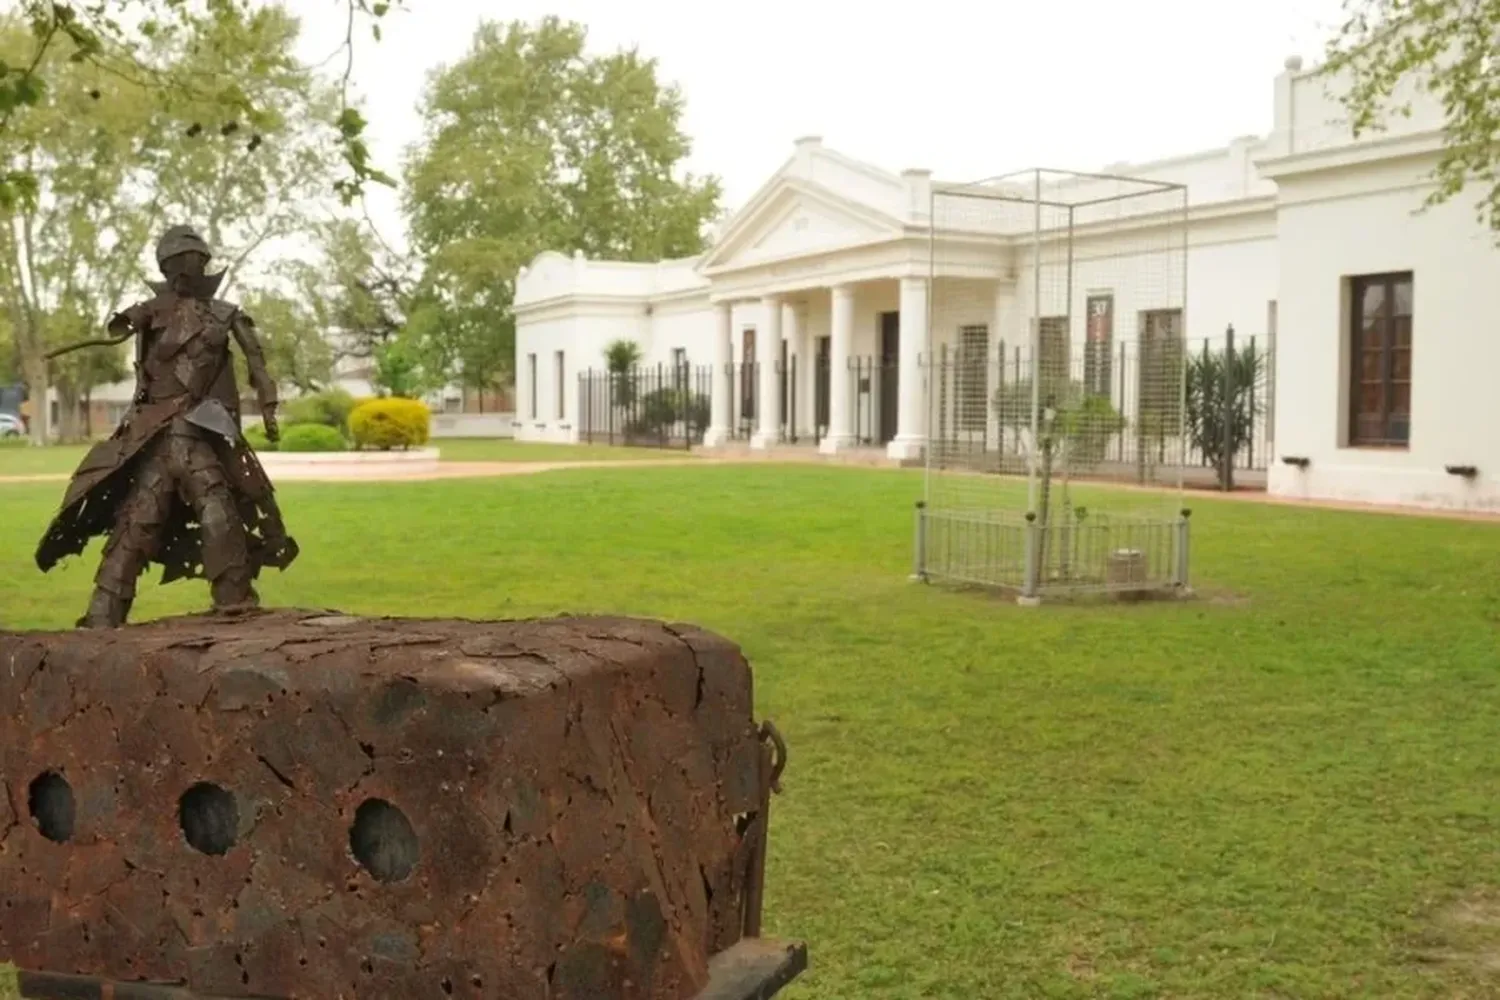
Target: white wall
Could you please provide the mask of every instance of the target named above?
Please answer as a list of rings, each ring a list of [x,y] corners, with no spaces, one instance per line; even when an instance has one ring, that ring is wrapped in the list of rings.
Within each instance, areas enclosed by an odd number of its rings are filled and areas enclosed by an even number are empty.
[[[1239,335],[1265,335],[1269,301],[1277,299],[1279,278],[1278,253],[1270,211],[1225,224],[1195,225],[1189,230],[1185,274],[1181,249],[1182,229],[1132,247],[1078,245],[1070,275],[1062,262],[1042,263],[1041,300],[1043,314],[1071,313],[1070,342],[1076,346],[1085,343],[1086,301],[1091,294],[1107,292],[1114,294],[1114,344],[1138,342],[1139,314],[1145,310],[1183,308],[1186,295],[1186,338],[1222,337],[1231,322]],[[1015,306],[1001,332],[1008,348],[1028,347],[1032,301],[1035,296],[1035,268],[1026,262],[1016,269]],[[935,341],[953,342],[958,322],[980,322],[984,304],[981,298],[950,319],[935,306]],[[940,282],[938,297],[948,295]]]
[[[1279,495],[1437,507],[1500,510],[1500,395],[1495,390],[1494,372],[1500,371],[1500,336],[1495,336],[1494,317],[1500,313],[1500,257],[1492,237],[1474,222],[1469,194],[1417,215],[1426,187],[1414,182],[1430,164],[1406,162],[1295,177],[1283,181],[1279,216],[1281,297],[1275,465],[1271,469],[1270,488]],[[1347,447],[1347,277],[1401,270],[1413,271],[1413,353],[1410,443],[1406,450]],[[1445,464],[1477,465],[1481,477],[1472,484],[1444,472]],[[1304,456],[1312,461],[1304,472],[1279,463],[1280,456]]]

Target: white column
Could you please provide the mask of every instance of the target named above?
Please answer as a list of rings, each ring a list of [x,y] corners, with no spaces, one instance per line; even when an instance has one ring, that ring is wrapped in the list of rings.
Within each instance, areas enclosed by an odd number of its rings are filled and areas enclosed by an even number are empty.
[[[911,277],[901,279],[899,299],[899,325],[897,434],[888,446],[889,458],[908,459],[920,457],[925,440],[926,418],[923,387],[924,373],[919,365],[927,359],[927,307],[928,283],[926,278]]]
[[[752,449],[766,449],[778,444],[780,424],[779,374],[776,367],[780,356],[782,317],[780,297],[768,296],[762,299],[762,324],[756,335],[756,359],[759,367],[757,409],[757,429],[751,440]]]
[[[715,303],[715,325],[711,353],[711,421],[702,441],[705,447],[719,446],[730,438],[732,378],[730,373],[732,358],[732,304],[728,302]]]
[[[854,287],[850,285],[838,285],[831,290],[831,315],[829,372],[829,431],[820,443],[820,452],[832,455],[853,445],[851,405],[851,373],[848,366],[852,350],[855,314]]]

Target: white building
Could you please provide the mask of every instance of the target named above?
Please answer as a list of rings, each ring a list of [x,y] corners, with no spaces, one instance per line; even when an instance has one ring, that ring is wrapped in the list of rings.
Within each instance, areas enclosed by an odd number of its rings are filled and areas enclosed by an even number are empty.
[[[1395,118],[1386,133],[1352,139],[1329,79],[1291,59],[1274,83],[1274,129],[1212,151],[1155,163],[1109,166],[1106,173],[1185,185],[1189,208],[1177,217],[1186,248],[1186,291],[1140,286],[1118,295],[1089,260],[1107,258],[1107,242],[1151,227],[1145,215],[1076,235],[1077,282],[1069,282],[1069,342],[1083,344],[1087,297],[1108,293],[1113,301],[1110,346],[1135,343],[1147,327],[1193,341],[1235,326],[1241,345],[1253,334],[1276,346],[1275,393],[1260,462],[1275,494],[1399,504],[1500,509],[1500,408],[1489,373],[1500,370],[1500,339],[1484,329],[1500,302],[1500,259],[1492,236],[1474,221],[1473,195],[1421,212],[1441,141],[1441,109],[1419,96],[1410,118]],[[979,241],[968,231],[928,219],[933,191],[947,188],[922,169],[891,173],[800,139],[790,159],[728,223],[708,252],[695,259],[636,265],[542,253],[517,281],[516,437],[525,440],[576,441],[592,404],[580,398],[580,371],[603,368],[605,345],[621,337],[638,343],[648,364],[713,365],[708,446],[742,435],[756,448],[816,436],[824,453],[875,443],[896,459],[918,456],[928,436],[929,390],[919,359],[981,344],[988,357],[1027,339],[1030,239]],[[749,360],[754,387],[719,374]],[[756,394],[751,420],[739,417]],[[1116,403],[1126,412],[1123,377]]]

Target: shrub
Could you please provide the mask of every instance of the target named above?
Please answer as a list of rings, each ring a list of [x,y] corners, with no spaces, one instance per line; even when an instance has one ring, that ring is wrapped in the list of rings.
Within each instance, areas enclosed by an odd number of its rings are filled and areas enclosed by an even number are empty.
[[[347,434],[349,416],[356,404],[354,397],[344,389],[335,388],[285,401],[281,408],[282,425],[289,427],[299,425],[321,425],[333,427]]]
[[[372,448],[380,450],[403,449],[426,444],[430,433],[431,413],[425,404],[419,401],[405,398],[392,397],[369,400],[355,407],[349,418],[350,431],[357,448]]]
[[[1206,344],[1203,353],[1190,356],[1186,374],[1186,428],[1195,449],[1200,453],[1204,465],[1218,468],[1223,458],[1227,409],[1231,455],[1236,455],[1251,443],[1258,418],[1264,413],[1267,390],[1268,365],[1266,355],[1252,347],[1236,349],[1231,360],[1224,350],[1210,351]]]
[[[349,447],[339,429],[321,424],[308,423],[290,426],[282,432],[279,447],[280,452],[326,452],[345,451]]]
[[[259,452],[275,452],[278,447],[276,443],[270,442],[266,436],[263,424],[256,423],[243,430],[243,437],[253,450]]]
[[[685,421],[697,428],[706,427],[710,418],[710,401],[706,395],[673,388],[662,388],[649,393],[642,398],[639,415],[640,422],[645,425],[655,427],[674,424],[679,421]]]

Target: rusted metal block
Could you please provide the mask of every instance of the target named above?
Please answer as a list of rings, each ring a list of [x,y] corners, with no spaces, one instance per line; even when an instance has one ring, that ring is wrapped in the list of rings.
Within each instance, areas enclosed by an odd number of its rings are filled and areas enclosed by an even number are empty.
[[[770,757],[752,715],[751,671],[734,644],[694,628],[626,619],[561,619],[505,623],[360,619],[324,612],[275,611],[234,618],[191,616],[107,631],[0,634],[0,957],[33,972],[178,985],[197,996],[290,998],[527,997],[689,1000],[710,986],[710,960],[740,942],[763,823]]]

